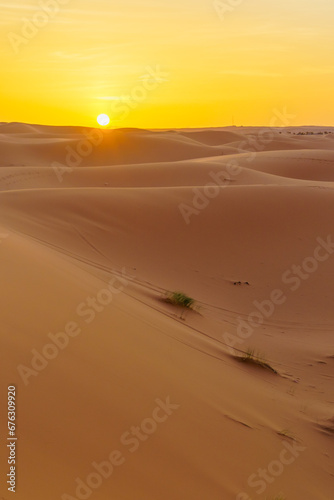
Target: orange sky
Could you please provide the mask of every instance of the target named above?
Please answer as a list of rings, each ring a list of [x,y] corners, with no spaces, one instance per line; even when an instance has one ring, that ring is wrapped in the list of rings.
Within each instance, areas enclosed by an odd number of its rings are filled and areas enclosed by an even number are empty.
[[[334,107],[333,95],[334,81],[334,2],[330,0],[282,0],[278,2],[262,0],[121,0],[7,0],[0,3],[1,15],[0,25],[1,103],[0,121],[22,121],[32,123],[96,126],[96,117],[103,112],[111,117],[110,127],[198,127],[235,125],[269,125],[274,109],[286,109],[296,117],[291,124],[333,125]]]

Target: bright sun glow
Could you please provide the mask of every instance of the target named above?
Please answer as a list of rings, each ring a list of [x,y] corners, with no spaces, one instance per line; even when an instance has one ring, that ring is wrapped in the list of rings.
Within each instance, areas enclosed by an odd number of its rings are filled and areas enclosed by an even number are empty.
[[[98,122],[100,126],[106,126],[110,123],[110,119],[108,115],[104,114],[100,114],[97,118],[97,122]]]
[[[0,0],[0,66],[7,76],[1,79],[1,97],[0,122],[17,122],[109,128],[143,128],[164,129],[169,128],[218,127],[230,125],[268,126],[277,118],[273,110],[295,116],[289,124],[333,125],[334,111],[333,89],[334,85],[333,31],[334,0],[283,0],[279,1],[253,0],[172,0],[168,1],[108,0],[84,0],[80,2],[65,0]],[[110,120],[107,125],[96,120],[101,113],[109,114]]]

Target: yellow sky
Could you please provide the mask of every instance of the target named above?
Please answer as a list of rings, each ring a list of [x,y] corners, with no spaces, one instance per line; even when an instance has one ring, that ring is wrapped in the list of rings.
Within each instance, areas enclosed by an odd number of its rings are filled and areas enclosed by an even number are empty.
[[[296,117],[291,124],[333,125],[334,112],[333,90],[334,86],[334,4],[332,0],[209,0],[78,0],[7,0],[0,3],[0,32],[1,102],[0,121],[22,121],[32,123],[95,126],[98,114],[105,113],[111,117],[110,127],[195,127],[231,125],[233,120],[236,125],[268,125],[275,111],[286,109]]]

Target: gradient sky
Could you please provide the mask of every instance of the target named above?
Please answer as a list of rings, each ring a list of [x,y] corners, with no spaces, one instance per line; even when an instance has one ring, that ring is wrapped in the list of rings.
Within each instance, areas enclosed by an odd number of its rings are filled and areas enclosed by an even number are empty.
[[[198,127],[236,125],[268,125],[274,112],[285,108],[295,116],[290,125],[334,125],[334,0],[117,0],[7,0],[0,3],[0,62],[2,73],[0,88],[1,102],[0,121],[20,121],[45,124],[95,126],[97,114],[106,113],[111,117],[111,127]],[[45,13],[41,6],[50,4],[57,12]],[[158,70],[161,75],[157,78],[149,74]],[[38,27],[32,25],[32,19]]]

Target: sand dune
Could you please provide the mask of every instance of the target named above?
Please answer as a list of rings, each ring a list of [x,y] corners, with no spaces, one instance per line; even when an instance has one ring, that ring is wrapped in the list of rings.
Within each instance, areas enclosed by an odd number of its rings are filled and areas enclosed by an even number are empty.
[[[207,158],[200,161],[164,162],[134,165],[122,165],[65,169],[59,165],[54,167],[14,167],[1,167],[0,172],[0,190],[33,189],[39,188],[110,187],[178,187],[203,186],[215,180],[223,187],[241,185],[262,185],[266,184],[281,185],[313,185],[312,182],[302,181],[271,174],[241,166],[237,175],[233,175],[229,172],[228,161],[222,158],[212,160]]]
[[[2,156],[0,165],[23,166],[47,166],[55,162],[67,163],[74,166],[137,163],[167,160],[177,160],[220,155],[222,150],[214,146],[208,146],[184,136],[170,133],[140,133],[131,130],[99,131],[85,129],[79,132],[73,131],[69,133],[63,127],[55,131],[54,135],[41,133],[32,140],[23,131],[27,131],[31,128],[19,127],[19,133],[6,133],[9,127],[4,126],[4,132],[0,136],[2,144]]]
[[[275,499],[282,493],[287,500],[333,500],[334,483],[333,417],[334,323],[333,301],[334,243],[333,225],[334,199],[334,143],[329,136],[301,136],[289,134],[308,129],[286,129],[261,151],[243,149],[249,137],[259,137],[259,129],[234,128],[206,130],[152,131],[126,130],[103,132],[103,140],[75,166],[66,161],[67,146],[78,152],[78,141],[101,137],[96,131],[2,123],[0,127],[0,232],[2,325],[1,330],[3,401],[7,385],[17,385],[18,500],[91,498],[132,500]],[[164,300],[166,290],[182,290],[196,300],[196,308],[181,317],[182,311]],[[238,360],[249,348],[264,356],[262,362],[252,363]],[[6,446],[1,447],[1,464],[6,464]],[[1,483],[0,494],[7,498],[7,487]]]

